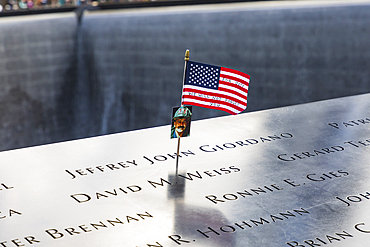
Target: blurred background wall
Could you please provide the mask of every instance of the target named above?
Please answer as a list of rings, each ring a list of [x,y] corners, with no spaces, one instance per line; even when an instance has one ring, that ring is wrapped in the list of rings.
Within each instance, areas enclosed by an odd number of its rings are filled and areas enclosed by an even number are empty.
[[[260,110],[370,92],[370,5],[367,1],[351,2],[275,2],[269,2],[237,3],[174,7],[148,8],[108,11],[90,11],[71,13],[38,15],[0,18],[0,150],[5,150],[132,130],[170,124],[171,108],[180,104],[185,49],[190,49],[190,60],[229,67],[251,74],[247,112]],[[193,120],[226,115],[219,111],[193,107]]]

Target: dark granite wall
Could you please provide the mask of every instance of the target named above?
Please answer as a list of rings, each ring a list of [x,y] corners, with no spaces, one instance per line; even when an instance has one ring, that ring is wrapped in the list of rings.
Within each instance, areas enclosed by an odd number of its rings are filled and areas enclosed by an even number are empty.
[[[74,124],[71,117],[75,108],[72,100],[77,80],[76,59],[76,30],[77,24],[75,14],[71,14],[21,17],[0,18],[0,150],[4,150],[53,142],[74,138],[73,133]]]
[[[206,7],[164,8],[141,11],[133,10],[84,13],[80,23],[73,14],[46,17],[0,18],[0,150],[8,149],[169,124],[172,106],[180,104],[184,57],[185,50],[190,48],[190,58],[196,61],[234,68],[250,74],[251,78],[247,112],[344,96],[370,92],[370,5],[330,6],[314,6],[304,7],[283,5],[279,8],[245,4],[231,4]],[[194,107],[194,119],[198,119],[224,115],[222,112]]]

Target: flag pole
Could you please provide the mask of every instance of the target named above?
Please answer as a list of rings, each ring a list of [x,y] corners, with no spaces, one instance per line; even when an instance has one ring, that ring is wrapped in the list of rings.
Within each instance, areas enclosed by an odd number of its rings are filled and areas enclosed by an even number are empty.
[[[183,81],[182,92],[183,94],[183,89],[185,82],[185,78],[186,74],[187,64],[189,60],[189,50],[187,49],[185,53],[185,59],[184,57],[185,62],[184,66]],[[181,137],[178,137],[177,151],[176,160],[176,183],[177,185],[178,169],[179,154],[180,146],[180,141]],[[183,99],[181,95],[181,107],[183,104]]]
[[[183,80],[182,93],[183,91],[183,86],[184,88],[186,74],[187,64],[189,60],[189,50],[187,49],[185,53],[185,59],[184,57],[185,62],[184,67]],[[181,107],[183,104],[183,99],[181,96]]]

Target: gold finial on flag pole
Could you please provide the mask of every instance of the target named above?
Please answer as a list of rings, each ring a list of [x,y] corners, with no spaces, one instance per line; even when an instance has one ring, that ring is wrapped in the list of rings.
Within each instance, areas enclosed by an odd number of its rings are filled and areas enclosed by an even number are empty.
[[[187,49],[185,53],[185,59],[183,60],[188,61],[189,61],[189,50]]]

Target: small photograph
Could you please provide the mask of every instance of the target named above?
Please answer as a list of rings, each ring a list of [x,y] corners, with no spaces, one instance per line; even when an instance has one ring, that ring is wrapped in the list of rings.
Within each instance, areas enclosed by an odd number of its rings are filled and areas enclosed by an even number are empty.
[[[186,106],[182,105],[181,107],[173,107],[172,115],[171,134],[171,139],[174,138],[186,137],[190,135],[190,128],[192,111],[192,107],[190,106]]]

